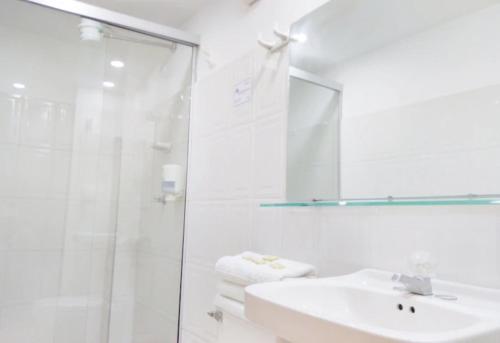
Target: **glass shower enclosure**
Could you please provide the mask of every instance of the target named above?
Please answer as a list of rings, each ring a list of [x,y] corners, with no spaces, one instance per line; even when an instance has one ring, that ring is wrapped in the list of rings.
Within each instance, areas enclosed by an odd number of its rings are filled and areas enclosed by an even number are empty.
[[[72,1],[32,0],[2,0],[0,23],[0,342],[19,343],[172,343],[178,339],[190,101],[195,41],[181,32]]]

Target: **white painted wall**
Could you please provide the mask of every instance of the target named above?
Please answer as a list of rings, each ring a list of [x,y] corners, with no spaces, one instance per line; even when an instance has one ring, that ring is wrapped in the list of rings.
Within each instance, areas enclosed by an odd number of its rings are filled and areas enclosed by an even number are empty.
[[[297,1],[261,0],[253,9],[246,9],[239,1],[222,0],[212,3],[187,25],[187,29],[202,34],[202,49],[209,52],[216,66],[211,69],[202,54],[200,65],[200,77],[195,90],[195,103],[192,125],[187,224],[187,245],[184,284],[182,330],[184,343],[214,342],[217,337],[217,325],[205,313],[213,309],[216,282],[213,270],[216,260],[222,255],[233,254],[249,249],[306,261],[318,265],[322,276],[336,275],[371,267],[403,272],[408,271],[407,258],[415,250],[429,250],[439,261],[438,276],[442,278],[496,287],[500,287],[500,214],[497,207],[390,208],[352,208],[262,209],[257,205],[264,201],[283,200],[285,196],[287,84],[288,59],[286,54],[267,56],[254,42],[259,31],[269,34],[275,20],[286,26],[323,1]],[[250,103],[234,107],[232,94],[236,83],[249,78],[253,79],[253,97]]]

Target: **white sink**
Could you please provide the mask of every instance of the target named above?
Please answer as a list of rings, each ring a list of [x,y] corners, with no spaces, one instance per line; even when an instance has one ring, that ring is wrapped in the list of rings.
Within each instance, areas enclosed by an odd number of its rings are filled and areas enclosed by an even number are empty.
[[[438,298],[406,294],[393,289],[395,285],[391,280],[392,273],[374,270],[364,270],[350,275],[331,278],[290,281],[252,285],[246,288],[245,313],[248,319],[272,331],[276,336],[293,343],[366,343],[393,342],[434,342],[500,343],[500,290],[482,288],[437,280],[433,280],[434,293],[457,296],[458,300],[451,301]]]

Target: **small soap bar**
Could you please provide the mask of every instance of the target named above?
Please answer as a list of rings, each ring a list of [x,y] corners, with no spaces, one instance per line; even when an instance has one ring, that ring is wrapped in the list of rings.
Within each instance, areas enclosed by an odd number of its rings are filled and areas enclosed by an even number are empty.
[[[242,258],[247,261],[255,263],[255,259],[252,257],[247,256],[243,256]]]
[[[279,257],[275,256],[264,256],[263,258],[264,260],[269,262],[273,262],[279,259]]]
[[[263,260],[260,260],[256,258],[248,256],[244,256],[243,259],[244,259],[255,264],[260,265],[267,263]]]
[[[286,268],[285,266],[277,262],[270,264],[270,267],[277,270],[281,270]]]

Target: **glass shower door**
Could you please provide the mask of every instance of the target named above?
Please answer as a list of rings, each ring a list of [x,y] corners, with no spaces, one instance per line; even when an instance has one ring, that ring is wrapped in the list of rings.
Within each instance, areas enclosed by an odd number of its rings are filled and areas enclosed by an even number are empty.
[[[188,135],[192,70],[192,48],[141,34],[111,27],[106,46],[106,55],[109,61],[122,61],[123,68],[106,67],[105,78],[116,85],[113,90],[105,93],[104,104],[106,117],[115,117],[120,127],[119,132],[123,142],[118,206],[116,248],[111,307],[110,343],[177,343],[179,317],[185,198],[185,178],[187,167]]]
[[[3,2],[0,17],[0,205],[0,317],[0,341],[14,343],[94,342],[94,317],[102,314],[103,301],[94,296],[102,287],[99,260],[103,256],[96,234],[99,230],[108,233],[114,230],[112,212],[104,210],[100,198],[105,191],[98,184],[102,170],[117,174],[119,166],[111,155],[119,156],[114,149],[107,160],[100,155],[102,140],[94,120],[102,114],[104,90],[102,86],[105,61],[105,43],[88,44],[80,39],[79,17],[53,11],[20,1],[8,0]],[[115,196],[112,189],[108,196],[108,206]]]
[[[18,0],[4,0],[0,17],[0,342],[21,343],[168,343],[177,341],[178,333],[187,158],[192,56],[191,47],[104,24]]]

